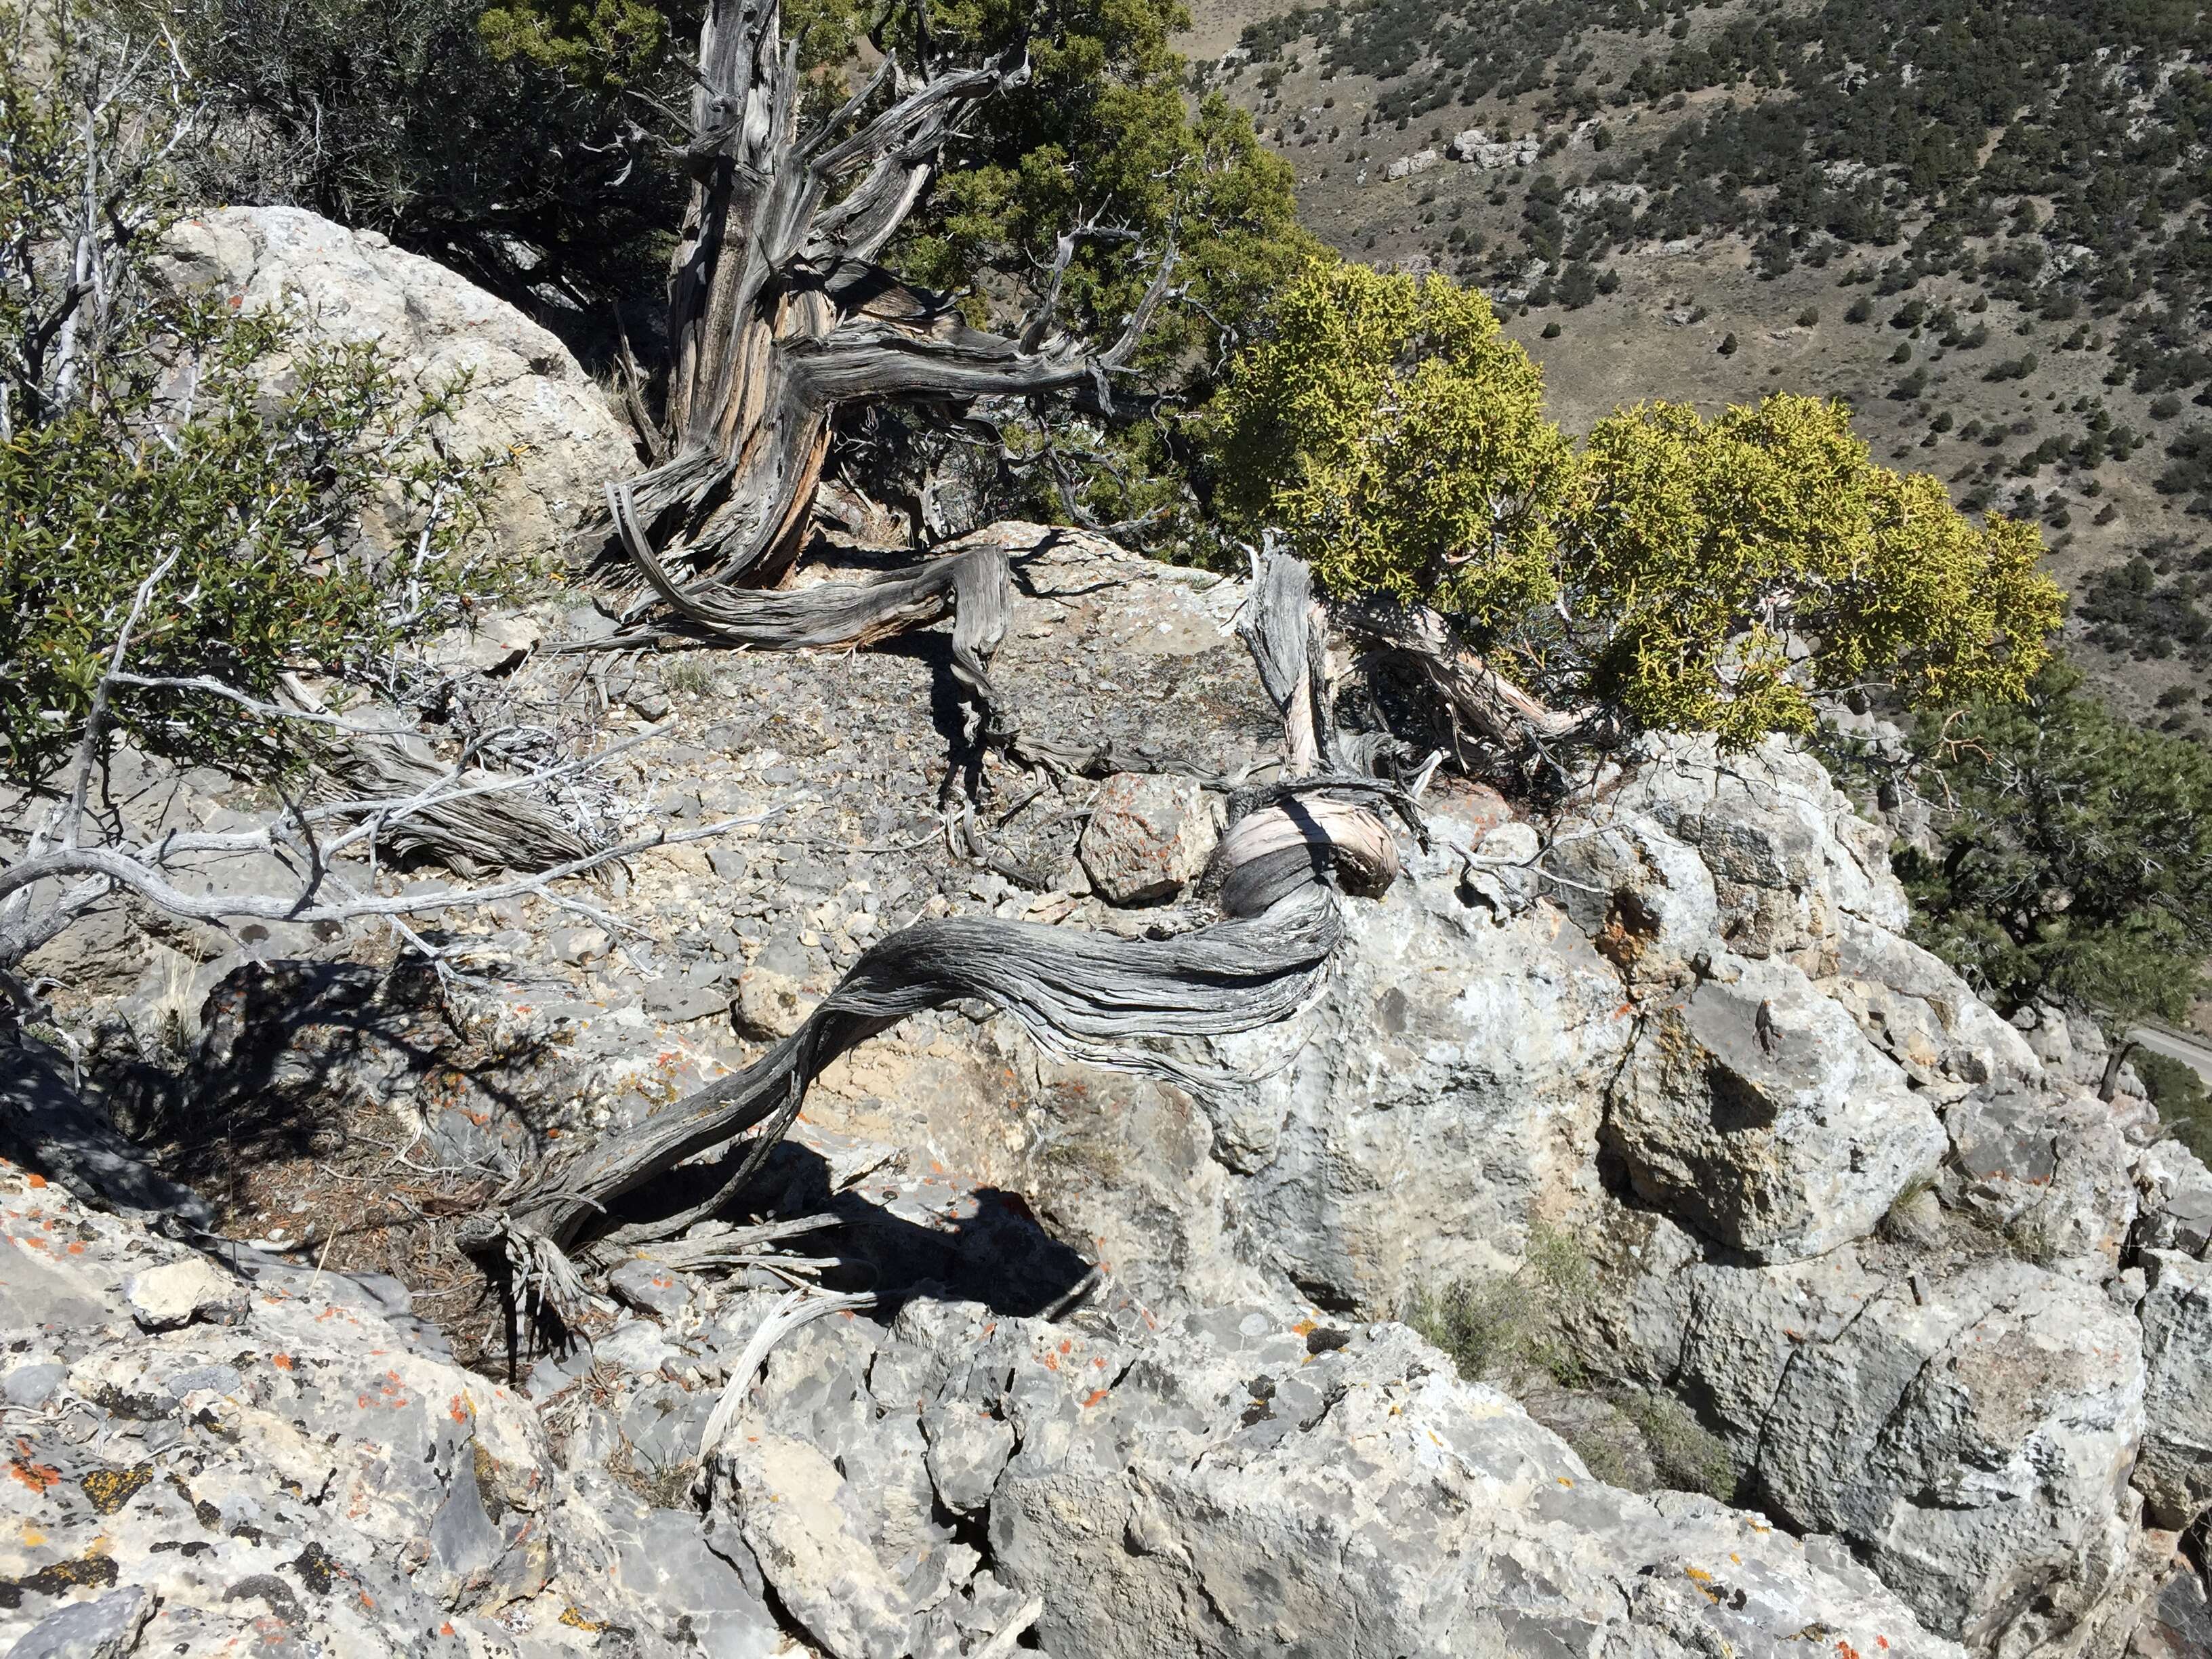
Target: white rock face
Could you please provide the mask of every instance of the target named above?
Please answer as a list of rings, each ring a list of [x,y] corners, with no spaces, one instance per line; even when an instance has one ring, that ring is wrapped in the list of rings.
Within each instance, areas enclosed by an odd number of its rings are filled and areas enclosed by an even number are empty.
[[[1448,147],[1451,160],[1489,170],[1526,167],[1534,164],[1540,147],[1535,139],[1494,140],[1482,129],[1467,129],[1455,135]]]
[[[2153,1250],[2143,1255],[2147,1291],[2141,1311],[2148,1379],[2147,1394],[2148,1431],[2135,1480],[2145,1495],[2155,1525],[2184,1530],[2212,1504],[2212,1264],[2172,1252]]]
[[[1431,169],[1438,165],[1443,159],[1439,152],[1433,149],[1425,149],[1409,155],[1395,159],[1386,166],[1385,175],[1388,179],[1399,180]]]
[[[1634,1054],[1614,1093],[1605,1135],[1623,1158],[1638,1194],[1700,1231],[1759,1261],[1799,1260],[1867,1235],[1908,1184],[1933,1176],[1947,1145],[1935,1111],[1910,1091],[1905,1073],[1869,1044],[1843,1007],[1816,992],[1804,975],[1789,963],[1723,958],[1686,998],[1648,1005]]]
[[[170,280],[233,295],[248,308],[290,307],[313,329],[337,340],[376,342],[395,357],[404,383],[428,391],[467,374],[471,385],[453,422],[451,437],[459,453],[500,453],[514,463],[496,481],[491,525],[508,552],[525,556],[554,553],[599,501],[603,483],[636,470],[635,449],[615,410],[558,338],[514,308],[428,258],[400,250],[376,233],[352,231],[303,210],[270,207],[215,209],[179,222],[165,252]]]

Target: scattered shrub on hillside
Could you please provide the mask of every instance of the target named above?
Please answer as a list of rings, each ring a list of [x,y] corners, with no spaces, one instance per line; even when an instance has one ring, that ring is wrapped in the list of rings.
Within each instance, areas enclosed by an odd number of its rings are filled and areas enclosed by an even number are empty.
[[[1641,1433],[1651,1455],[1659,1485],[1667,1489],[1700,1492],[1725,1503],[1735,1502],[1737,1483],[1734,1462],[1725,1442],[1703,1425],[1687,1406],[1670,1395],[1639,1391],[1624,1395],[1618,1402]]]
[[[1482,1273],[1413,1294],[1403,1311],[1403,1321],[1450,1357],[1461,1376],[1468,1380],[1518,1383],[1539,1374],[1571,1387],[1582,1382],[1581,1367],[1559,1334],[1561,1322],[1590,1294],[1589,1261],[1571,1235],[1540,1224],[1530,1228],[1522,1267],[1511,1273]]]

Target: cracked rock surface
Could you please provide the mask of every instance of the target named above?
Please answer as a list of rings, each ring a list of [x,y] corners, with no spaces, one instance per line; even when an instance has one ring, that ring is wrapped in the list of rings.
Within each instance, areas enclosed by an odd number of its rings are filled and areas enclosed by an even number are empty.
[[[1427,800],[1432,839],[1382,898],[1344,901],[1350,946],[1310,1010],[1203,1054],[1236,1080],[1192,1091],[1055,1060],[980,1006],[915,1017],[832,1065],[746,1206],[836,1221],[805,1245],[880,1303],[802,1326],[732,1388],[737,1359],[788,1285],[765,1269],[621,1261],[574,1345],[507,1382],[500,1322],[439,1232],[569,1137],[621,1131],[791,1031],[869,943],[920,915],[988,915],[1135,935],[1190,925],[1218,797],[1179,770],[1046,781],[985,757],[994,866],[954,852],[937,803],[963,728],[939,634],[827,659],[712,652],[609,659],[527,654],[611,626],[574,594],[450,642],[456,682],[549,727],[640,738],[591,805],[610,832],[757,819],[709,843],[655,849],[608,875],[588,921],[531,900],[447,922],[438,934],[477,982],[441,989],[365,930],[176,928],[118,905],[33,964],[75,988],[94,1082],[81,1101],[53,1054],[0,1052],[12,1134],[0,1142],[0,1645],[21,1654],[968,1656],[1010,1632],[1054,1656],[1973,1656],[2174,1659],[2212,1650],[2203,1567],[2212,1489],[2212,1171],[2165,1133],[2128,1067],[2105,1103],[2096,1030],[2048,1010],[2010,1024],[1911,940],[1887,842],[1802,751],[1654,743],[1554,823],[1478,786],[1440,779]],[[994,678],[1030,732],[1226,776],[1273,751],[1276,722],[1229,623],[1242,585],[1157,565],[1082,533],[1007,526],[1016,598]],[[391,303],[389,252],[270,214],[203,225],[208,267],[353,289],[357,321]],[[223,779],[123,754],[114,793],[143,828],[240,822],[257,805]],[[484,342],[515,357],[480,417],[588,423],[581,371],[483,323]],[[117,1125],[155,1122],[222,1246],[198,1252],[155,1223],[181,1189],[137,1164]],[[566,510],[605,434],[522,483],[514,534],[540,534]],[[1447,1354],[1395,1319],[1455,1284],[1486,1324]],[[409,290],[422,340],[470,351],[476,301],[430,284]]]

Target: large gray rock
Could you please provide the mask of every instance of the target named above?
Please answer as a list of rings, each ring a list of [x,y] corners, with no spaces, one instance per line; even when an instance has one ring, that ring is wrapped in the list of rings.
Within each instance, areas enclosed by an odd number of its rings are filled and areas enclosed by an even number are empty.
[[[2142,1258],[2147,1289],[2140,1311],[2147,1376],[2147,1431],[2134,1482],[2145,1495],[2149,1517],[2156,1526],[2184,1530],[2212,1504],[2212,1265],[2173,1252],[2149,1251]]]
[[[2106,1106],[2094,1097],[2015,1085],[1978,1088],[1945,1111],[1954,1194],[1960,1209],[2007,1240],[2015,1253],[2098,1285],[2115,1274],[2136,1221],[2139,1205],[2131,1153]]]
[[[1934,956],[1886,927],[1846,913],[1839,917],[1835,975],[1821,981],[1821,989],[1847,1008],[1873,1042],[1905,1070],[1916,1085],[1938,1099],[1950,1098],[1978,1084],[2040,1079],[2040,1066],[2023,1035],[1977,998],[1960,976]]]
[[[374,341],[394,357],[403,382],[422,391],[440,389],[465,374],[471,383],[451,421],[449,441],[463,455],[490,452],[512,463],[495,481],[490,522],[507,551],[525,556],[553,552],[599,502],[602,483],[636,470],[635,447],[608,401],[557,338],[512,307],[427,258],[401,251],[375,232],[353,231],[299,208],[231,208],[207,210],[178,224],[164,252],[172,280],[227,295],[252,308],[292,307],[316,331],[337,341]]]
[[[8,1659],[121,1659],[132,1651],[155,1607],[146,1589],[133,1586],[63,1608],[44,1619],[11,1647]]]
[[[1299,1653],[1361,1659],[1509,1652],[1791,1655],[1814,1627],[1864,1652],[1954,1654],[1831,1539],[1799,1542],[1705,1498],[1638,1498],[1598,1482],[1572,1452],[1496,1390],[1458,1382],[1443,1357],[1401,1325],[1329,1327],[1308,1309],[1273,1303],[1206,1310],[1158,1331],[1005,1318],[976,1305],[916,1301],[890,1327],[811,1328],[789,1340],[787,1385],[770,1376],[715,1461],[716,1514],[735,1517],[769,1581],[821,1646],[837,1656],[969,1652],[1006,1601],[1036,1593],[1044,1652],[1111,1659]],[[942,1530],[894,1538],[873,1526],[873,1496],[854,1471],[872,1467],[918,1410],[933,1437],[928,1469],[946,1506],[976,1517],[990,1564]],[[993,1426],[949,1466],[933,1455],[961,1417]]]
[[[1633,1054],[1613,1094],[1604,1136],[1622,1158],[1638,1194],[1700,1231],[1762,1261],[1798,1260],[1868,1235],[1907,1185],[1932,1176],[1945,1150],[1944,1133],[1932,1109],[1912,1092],[1903,1073],[1869,1043],[1844,1007],[1821,994],[1789,963],[1721,958],[1688,994],[1648,1005]]]
[[[2015,1653],[2067,1637],[2124,1576],[2137,1504],[2125,1483],[2146,1428],[2142,1338],[2134,1321],[2098,1289],[2022,1261],[1991,1255],[1917,1268],[1886,1245],[1841,1249],[1815,1260],[1756,1268],[1711,1259],[1693,1236],[1649,1212],[1616,1211],[1600,1223],[1597,1289],[1577,1316],[1578,1349],[1596,1373],[1691,1399],[1732,1450],[1741,1484],[1793,1528],[1841,1534],[1929,1625],[1987,1652]]]
[[[1901,933],[1909,916],[1905,896],[1887,865],[1887,832],[1861,817],[1815,759],[1777,737],[1746,754],[1725,755],[1709,739],[1656,739],[1609,805],[1616,816],[1647,817],[1698,853],[1714,881],[1723,943],[1745,956],[1788,955],[1817,978],[1837,961],[1842,923],[1850,917]]]
[[[989,1534],[1000,1573],[1047,1593],[1042,1634],[1048,1650],[1127,1659],[1195,1653],[1344,1655],[1349,1659],[1535,1652],[1792,1653],[1809,1626],[1861,1650],[1949,1651],[1832,1541],[1805,1547],[1711,1500],[1675,1495],[1656,1504],[1602,1486],[1565,1445],[1494,1390],[1459,1382],[1429,1347],[1401,1326],[1361,1329],[1334,1347],[1263,1310],[1231,1310],[1190,1320],[1134,1360],[1079,1340],[1067,1349],[1048,1331],[1000,1328],[989,1350],[1009,1378],[1000,1399],[1021,1439],[992,1504]],[[1094,1358],[1121,1380],[1102,1389]]]
[[[2159,1140],[2144,1150],[2136,1163],[2134,1175],[2140,1194],[2140,1212],[2133,1240],[2136,1249],[2172,1250],[2203,1260],[2212,1249],[2212,1171],[2179,1140]]]

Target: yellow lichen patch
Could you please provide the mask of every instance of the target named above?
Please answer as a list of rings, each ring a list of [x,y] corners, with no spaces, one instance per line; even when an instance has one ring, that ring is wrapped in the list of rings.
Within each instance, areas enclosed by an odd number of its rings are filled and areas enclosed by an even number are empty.
[[[125,1469],[100,1469],[83,1476],[79,1483],[95,1511],[103,1516],[114,1515],[154,1478],[153,1465],[143,1462]]]
[[[559,1617],[560,1624],[595,1634],[608,1628],[606,1621],[592,1619],[581,1609],[572,1605],[565,1609]]]

